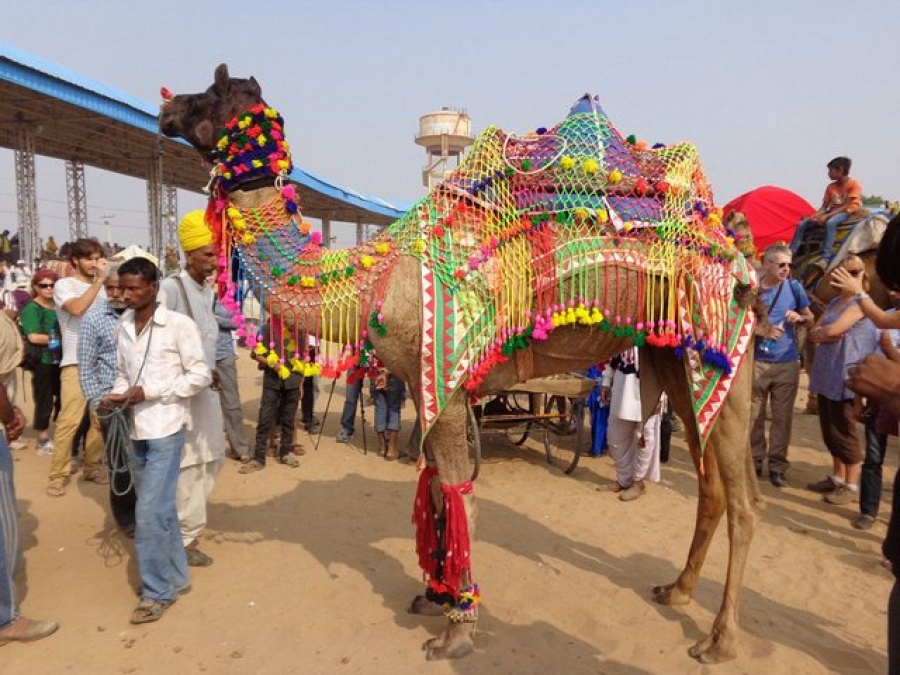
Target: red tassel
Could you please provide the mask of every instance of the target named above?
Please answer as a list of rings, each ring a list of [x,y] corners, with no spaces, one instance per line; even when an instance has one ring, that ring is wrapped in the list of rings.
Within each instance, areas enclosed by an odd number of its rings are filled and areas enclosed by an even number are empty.
[[[473,487],[471,480],[457,485],[441,485],[444,500],[445,518],[445,555],[442,580],[452,591],[454,596],[458,596],[463,572],[470,570],[470,542],[464,502],[461,496],[472,493]]]
[[[412,521],[416,528],[416,550],[421,568],[428,577],[433,577],[436,573],[437,560],[431,555],[433,551],[437,550],[438,544],[434,518],[435,512],[430,493],[430,483],[433,477],[437,475],[437,470],[432,467],[426,467],[420,475],[413,508]]]

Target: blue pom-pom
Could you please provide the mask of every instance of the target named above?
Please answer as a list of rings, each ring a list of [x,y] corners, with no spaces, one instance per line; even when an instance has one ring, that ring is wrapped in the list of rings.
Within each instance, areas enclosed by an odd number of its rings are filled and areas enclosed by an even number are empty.
[[[536,133],[540,135],[546,134],[547,132],[547,128],[545,127],[540,127],[536,129]]]
[[[296,214],[298,210],[298,206],[295,201],[290,200],[286,200],[285,205],[286,211],[290,214]]]

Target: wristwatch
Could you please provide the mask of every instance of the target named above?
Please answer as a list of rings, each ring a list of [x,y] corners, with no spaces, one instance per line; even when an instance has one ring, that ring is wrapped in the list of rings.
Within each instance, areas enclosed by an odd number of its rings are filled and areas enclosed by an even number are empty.
[[[853,299],[855,301],[858,303],[862,301],[864,299],[869,299],[870,297],[868,293],[864,292],[859,292],[854,294]]]

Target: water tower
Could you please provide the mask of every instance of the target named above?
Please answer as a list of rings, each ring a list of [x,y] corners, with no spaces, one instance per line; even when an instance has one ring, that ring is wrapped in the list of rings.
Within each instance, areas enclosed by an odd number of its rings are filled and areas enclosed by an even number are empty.
[[[465,111],[442,107],[440,111],[420,116],[419,129],[415,142],[426,149],[428,161],[422,173],[423,184],[430,190],[444,179],[448,173],[458,166],[465,149],[473,143],[471,120]]]

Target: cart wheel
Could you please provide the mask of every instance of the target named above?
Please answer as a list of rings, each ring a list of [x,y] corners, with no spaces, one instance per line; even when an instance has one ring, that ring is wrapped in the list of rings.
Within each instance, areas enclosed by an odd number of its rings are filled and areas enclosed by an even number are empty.
[[[474,481],[478,476],[480,470],[481,454],[481,440],[479,424],[473,406],[467,402],[466,406],[467,412],[467,425],[466,432],[469,458],[472,468],[471,480]]]
[[[533,395],[526,393],[511,393],[507,395],[507,405],[514,411],[521,414],[530,414],[534,415],[536,407],[534,403],[535,399]],[[506,429],[505,433],[507,440],[517,446],[521,446],[528,439],[532,426],[532,421],[527,421],[519,424]]]
[[[577,466],[586,439],[584,429],[584,413],[585,407],[583,399],[570,399],[559,396],[552,396],[547,399],[544,408],[544,414],[550,413],[555,407],[559,413],[566,415],[550,428],[544,428],[544,444],[547,462],[567,474],[571,474]]]

